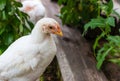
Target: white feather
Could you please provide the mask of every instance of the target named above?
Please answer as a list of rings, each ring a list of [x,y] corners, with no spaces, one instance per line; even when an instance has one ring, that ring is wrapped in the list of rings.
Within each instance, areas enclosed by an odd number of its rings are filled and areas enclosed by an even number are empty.
[[[115,10],[120,16],[120,5],[119,1],[115,0],[113,0],[113,10]]]
[[[56,46],[54,41],[50,34],[43,33],[42,30],[42,24],[46,24],[45,21],[48,20],[52,23],[54,22],[53,20],[48,18],[43,18],[45,19],[40,20],[35,26],[31,34],[26,36],[24,36],[20,38],[10,45],[6,51],[0,56],[0,81],[33,81],[37,80],[42,73],[43,73],[46,68],[50,63],[54,57],[56,53]],[[45,22],[42,22],[43,21]]]
[[[40,0],[25,0],[20,2],[23,4],[23,7],[19,8],[20,10],[26,13],[30,16],[30,21],[34,23],[32,24],[34,24],[40,19],[44,17],[45,17],[46,11],[45,12],[45,7],[44,6]],[[26,8],[32,8],[30,9],[26,10],[28,9]]]

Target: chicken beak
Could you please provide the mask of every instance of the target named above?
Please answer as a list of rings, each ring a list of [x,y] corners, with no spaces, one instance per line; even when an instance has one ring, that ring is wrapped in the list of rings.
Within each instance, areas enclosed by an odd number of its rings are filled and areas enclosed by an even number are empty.
[[[63,36],[62,30],[61,29],[59,25],[58,23],[55,27],[55,32],[53,33],[59,36]]]
[[[54,33],[60,36],[64,36],[63,35],[62,31],[60,31],[58,32]]]

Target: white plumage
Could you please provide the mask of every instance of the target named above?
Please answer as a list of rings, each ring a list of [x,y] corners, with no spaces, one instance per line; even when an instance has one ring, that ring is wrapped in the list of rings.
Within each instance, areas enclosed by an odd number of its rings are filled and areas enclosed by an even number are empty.
[[[20,38],[10,45],[6,51],[0,56],[0,81],[33,81],[37,80],[42,73],[43,73],[46,68],[50,63],[54,57],[56,53],[56,46],[54,41],[52,37],[51,38],[51,33],[53,34],[62,35],[62,33],[60,29],[59,25],[54,19],[48,18],[44,18],[40,20],[39,20],[32,31],[30,35],[24,36]]]
[[[120,4],[118,0],[113,0],[113,10],[115,10],[120,16]]]
[[[21,0],[21,2],[23,6],[24,7],[19,8],[20,10],[26,13],[30,16],[30,21],[34,23],[32,24],[34,24],[40,19],[44,17],[46,13],[45,8],[41,1],[39,0]]]

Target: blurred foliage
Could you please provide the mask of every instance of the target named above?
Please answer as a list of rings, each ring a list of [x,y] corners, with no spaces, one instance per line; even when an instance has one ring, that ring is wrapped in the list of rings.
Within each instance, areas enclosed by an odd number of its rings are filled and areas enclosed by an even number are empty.
[[[84,30],[83,35],[85,35],[88,31],[90,29],[95,30],[93,29],[99,28],[101,31],[100,35],[97,36],[94,43],[93,47],[94,53],[95,58],[96,56],[97,64],[97,69],[100,69],[102,65],[105,60],[110,61],[114,63],[116,63],[120,65],[120,36],[110,36],[111,28],[115,27],[115,18],[110,14],[114,14],[120,18],[119,14],[114,11],[113,8],[113,4],[112,0],[107,1],[109,2],[104,2],[101,0],[75,0],[77,1],[71,0],[59,0],[58,3],[59,5],[63,5],[61,7],[60,13],[60,17],[63,23],[64,24],[68,24],[76,26],[82,26]],[[103,44],[105,45],[101,46],[99,42],[102,38],[106,39],[107,41],[108,42]],[[111,58],[106,59],[106,57],[108,57],[110,56]]]
[[[0,0],[0,55],[3,51],[4,52],[5,49],[14,41],[21,36],[24,35],[28,34],[31,30],[33,26],[33,24],[32,23],[28,21],[28,15],[24,13],[19,10],[19,7],[22,7],[22,4],[19,2],[14,1],[16,0]],[[28,24],[30,25],[27,25]]]
[[[96,18],[98,13],[98,4],[95,3],[99,0],[75,0],[77,1],[71,0],[58,0],[58,4],[61,5],[63,5],[60,11],[61,15],[60,13],[60,17],[62,20],[63,24],[68,24],[77,25],[81,23],[82,24],[83,22],[83,24],[87,22],[92,18]]]

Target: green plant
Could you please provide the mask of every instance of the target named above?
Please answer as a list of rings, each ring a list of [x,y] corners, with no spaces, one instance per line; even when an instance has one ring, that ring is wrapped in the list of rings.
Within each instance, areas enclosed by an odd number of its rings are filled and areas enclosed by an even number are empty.
[[[95,29],[97,27],[102,31],[100,35],[96,38],[93,48],[95,54],[95,50],[98,45],[99,47],[99,43],[98,42],[101,38],[106,36],[107,37],[108,35],[108,38],[111,31],[111,27],[114,27],[115,25],[115,19],[113,17],[109,16],[107,18],[99,17],[101,16],[97,17],[96,19],[91,19],[91,21],[86,24],[85,23],[84,29],[85,27],[84,33],[89,29],[87,28]]]
[[[90,27],[90,29],[100,28],[99,29],[101,30],[101,34],[97,36],[97,38],[95,40],[93,47],[94,53],[97,60],[97,69],[100,69],[103,63],[106,58],[107,57],[112,54],[114,56],[115,56],[115,52],[112,51],[115,50],[116,50],[117,53],[120,54],[119,52],[120,51],[115,49],[119,49],[119,47],[117,44],[120,44],[117,42],[115,42],[119,40],[120,36],[116,37],[117,36],[110,36],[111,28],[114,27],[115,27],[115,18],[111,16],[111,12],[112,13],[116,14],[113,9],[113,4],[112,0],[111,0],[107,3],[99,3],[99,7],[102,12],[103,12],[106,17],[102,17],[101,14],[102,13],[99,13],[97,18],[93,19],[91,19],[91,21],[85,24],[84,29],[85,29],[84,31],[84,35]],[[101,47],[99,43],[99,42],[101,38],[103,38],[107,40],[107,43],[106,43]],[[116,58],[114,58],[114,60],[116,59],[116,60],[117,61],[113,63],[115,63],[120,62],[120,60],[117,60],[118,59]],[[113,40],[117,40],[115,41],[111,40],[111,38],[116,38]],[[113,61],[112,59],[111,59],[107,59],[110,60],[111,60],[112,63]],[[98,49],[96,53],[96,50],[98,48],[100,49]],[[117,47],[118,47],[118,48],[114,48]],[[114,42],[115,44],[113,44]]]
[[[82,25],[81,26],[85,25],[84,26],[84,30],[83,35],[85,35],[87,33],[88,29],[94,29],[99,28],[101,31],[100,35],[97,36],[94,43],[93,48],[95,58],[96,56],[97,64],[97,69],[100,69],[102,65],[106,58],[107,57],[111,56],[113,58],[108,58],[107,60],[120,65],[120,58],[116,57],[116,53],[119,57],[120,53],[119,49],[120,49],[119,45],[120,45],[118,41],[119,41],[120,36],[111,36],[110,33],[111,32],[111,28],[115,27],[115,18],[110,14],[115,14],[120,18],[119,14],[116,13],[113,9],[113,4],[112,0],[109,0],[109,1],[105,3],[100,0],[75,0],[77,1],[70,0],[72,1],[64,0],[59,0],[59,2],[58,2],[60,5],[63,4],[63,7],[61,9],[60,13],[61,13],[60,17],[62,20],[63,24]],[[99,42],[102,38],[106,39],[107,41],[108,42],[103,44],[105,45],[100,45]],[[115,40],[112,40],[113,39]]]
[[[14,1],[16,0],[0,0],[0,55],[3,51],[4,52],[5,49],[14,41],[21,36],[29,33],[31,30],[33,26],[33,24],[32,23],[28,21],[28,15],[24,13],[19,10],[19,7],[22,7],[22,4],[19,2]],[[26,26],[26,23],[30,24],[30,26],[28,26],[30,27]]]
[[[108,56],[108,61],[110,61],[119,65],[120,67],[120,36],[108,36],[107,40],[108,42],[104,44],[102,48],[99,50],[98,49],[97,58],[98,64],[97,62],[97,67],[99,70],[102,64],[105,59],[106,56]]]
[[[97,16],[98,10],[97,6],[98,8],[98,4],[95,3],[99,0],[75,0],[77,1],[73,0],[58,0],[58,4],[61,5],[65,5],[63,6],[62,7],[60,11],[61,15],[60,13],[60,17],[62,20],[63,24],[66,24],[79,25],[80,22],[81,24],[84,23],[88,22],[91,18],[96,18]]]

